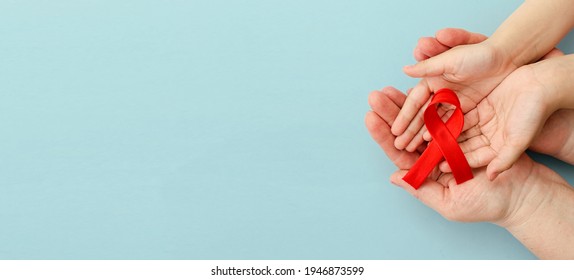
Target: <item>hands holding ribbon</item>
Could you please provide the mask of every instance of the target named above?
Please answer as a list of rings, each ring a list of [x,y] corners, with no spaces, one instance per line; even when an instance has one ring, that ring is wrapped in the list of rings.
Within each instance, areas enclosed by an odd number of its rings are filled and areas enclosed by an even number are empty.
[[[569,71],[574,71],[574,60],[573,55],[566,56],[557,49],[553,49],[538,62],[521,67],[512,73],[484,99],[465,115],[465,126],[459,139],[460,145],[471,167],[494,166],[497,162],[491,163],[498,158],[505,166],[501,169],[506,170],[528,148],[538,152],[548,154],[570,163],[574,163],[574,158],[572,152],[574,145],[574,111],[565,109],[574,107],[568,98],[563,98],[568,90]],[[436,45],[443,43],[437,38],[422,38],[416,49],[415,56],[440,53],[441,48]],[[479,38],[484,36],[459,29],[445,29],[438,32],[451,41],[464,43],[465,38],[473,37]],[[439,168],[445,172],[450,172],[450,167],[444,161]],[[431,137],[427,130],[423,135],[423,140],[430,141]],[[568,68],[561,64],[567,64]]]
[[[478,63],[474,60],[461,59],[455,71],[445,74],[444,68],[431,65],[449,62],[451,58],[432,63],[431,58],[449,55],[452,50],[453,56],[464,56],[462,50],[476,50],[470,44],[480,45],[487,37],[459,29],[446,29],[438,32],[436,38],[422,38],[414,52],[416,60],[428,59],[423,68],[437,68],[438,72],[422,71],[425,77],[406,97],[393,87],[370,93],[369,102],[373,111],[368,113],[365,121],[371,135],[400,170],[391,176],[391,181],[401,187],[448,219],[467,222],[489,221],[504,227],[538,256],[542,258],[574,258],[574,248],[566,245],[574,243],[574,206],[574,191],[561,177],[551,170],[533,161],[523,153],[527,148],[554,156],[574,164],[574,109],[574,98],[567,94],[574,89],[574,56],[565,56],[555,48],[541,58],[539,62],[515,68],[508,73],[499,70],[492,72],[494,77],[480,81],[473,77],[465,78],[456,71],[466,69],[462,62]],[[448,163],[444,162],[432,171],[420,189],[416,190],[401,179],[413,166],[431,139],[429,132],[421,128],[423,111],[430,102],[431,93],[444,86],[460,89],[457,93],[465,113],[463,131],[458,139],[460,146],[473,170],[475,178],[461,184],[456,184]],[[452,115],[452,110],[446,105],[437,110],[445,123]],[[405,132],[398,136],[394,128],[403,126]],[[496,84],[489,92],[489,83]],[[535,238],[544,233],[545,239]],[[492,82],[502,77],[498,83]]]
[[[551,97],[557,95],[549,91],[555,88],[548,87],[541,81],[550,79],[544,76],[553,75],[555,60],[547,59],[562,57],[563,53],[556,48],[543,57],[543,61],[522,67],[512,73],[484,99],[465,115],[465,125],[464,132],[459,139],[463,151],[471,167],[480,167],[490,164],[489,168],[496,170],[507,170],[531,144],[535,151],[552,155],[562,160],[569,161],[568,155],[563,154],[566,142],[574,140],[572,136],[573,130],[566,121],[574,116],[574,111],[564,110],[553,113],[556,107],[555,100]],[[453,38],[457,37],[481,36],[459,29],[445,29],[438,33]],[[432,42],[440,44],[437,38],[424,38],[430,42],[419,44],[417,50],[429,53],[436,52],[436,47],[433,48]],[[440,166],[442,171],[449,172],[451,168],[444,161]],[[423,137],[427,142],[431,140],[430,134],[426,131]],[[493,180],[498,171],[493,171],[489,177]],[[552,113],[552,118],[547,125],[543,125]]]
[[[546,172],[543,166],[535,163],[525,155],[519,161],[516,167],[500,178],[506,183],[501,187],[487,179],[484,168],[474,171],[475,178],[457,186],[452,173],[442,173],[436,168],[418,191],[401,179],[420,157],[420,152],[416,151],[412,152],[397,149],[393,144],[396,138],[391,132],[391,126],[395,121],[399,111],[404,105],[406,96],[398,90],[391,87],[387,87],[381,91],[375,91],[370,94],[369,103],[372,109],[366,116],[365,123],[372,137],[400,170],[391,175],[391,181],[404,189],[412,195],[450,220],[466,222],[481,222],[486,221],[501,224],[512,223],[513,219],[520,220],[521,218],[514,218],[518,211],[516,203],[525,198],[526,189],[535,184],[528,184],[531,172]]]

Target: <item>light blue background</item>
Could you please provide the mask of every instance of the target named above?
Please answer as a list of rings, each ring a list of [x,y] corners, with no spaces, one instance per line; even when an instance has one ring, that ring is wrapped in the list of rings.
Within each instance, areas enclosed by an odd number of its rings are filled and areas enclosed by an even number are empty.
[[[401,73],[401,66],[412,63],[412,50],[419,36],[429,36],[442,27],[453,26],[490,34],[522,1],[293,1],[26,1],[2,0],[0,10],[0,258],[7,259],[474,259],[532,259],[532,255],[506,231],[491,224],[465,224],[449,222],[387,181],[395,168],[370,138],[363,124],[368,92],[389,84],[405,90],[417,82]],[[573,167],[547,159],[543,160],[566,175]],[[562,46],[571,52],[572,42]]]

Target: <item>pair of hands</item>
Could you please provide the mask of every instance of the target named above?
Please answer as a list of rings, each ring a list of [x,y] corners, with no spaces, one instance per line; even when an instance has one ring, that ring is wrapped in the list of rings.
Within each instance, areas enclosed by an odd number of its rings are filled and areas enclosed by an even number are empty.
[[[505,78],[509,71],[500,69],[512,69],[512,65],[497,62],[498,57],[492,54],[489,46],[483,46],[486,37],[458,29],[447,29],[437,33],[437,38],[424,38],[420,40],[415,53],[417,60],[426,59],[417,66],[404,68],[406,72],[414,76],[440,75],[424,79],[409,94],[409,98],[393,87],[371,93],[369,100],[372,111],[367,114],[365,122],[373,138],[401,170],[392,175],[391,181],[401,187],[448,219],[467,222],[488,221],[507,227],[525,220],[543,196],[534,195],[536,186],[541,184],[540,180],[557,176],[554,172],[534,162],[523,153],[532,139],[539,152],[556,153],[569,136],[572,129],[563,130],[570,125],[565,120],[574,118],[572,111],[558,111],[543,125],[548,113],[544,108],[541,83],[532,77],[537,73],[529,67],[512,70],[510,75]],[[498,156],[500,150],[510,149],[514,166],[499,176],[496,182],[492,182],[485,167],[474,169],[475,178],[457,186],[446,162],[441,165],[419,190],[415,190],[401,179],[418,158],[425,145],[423,140],[431,140],[424,132],[421,112],[427,102],[419,102],[430,98],[430,92],[446,86],[456,91],[459,95],[465,116],[465,125],[461,146],[472,167],[483,166]],[[454,53],[471,47],[481,59],[447,63],[427,58],[442,59],[440,53],[450,50]],[[524,88],[530,89],[529,94],[542,95],[542,99],[522,98]],[[562,54],[556,50],[545,57],[549,60]],[[440,69],[441,62],[445,65],[456,65],[451,69]],[[526,136],[530,138],[526,144],[519,141]],[[482,73],[476,77],[466,73]],[[448,118],[448,112],[443,111],[444,118]],[[527,197],[531,203],[522,203]],[[533,127],[540,119],[542,124]],[[492,71],[478,71],[492,68]],[[477,48],[483,48],[482,54]],[[488,78],[480,79],[491,74]],[[496,174],[496,170],[489,175]]]
[[[415,151],[411,152],[397,149],[394,145],[396,138],[391,132],[391,128],[406,100],[406,95],[394,88],[388,87],[380,91],[375,91],[370,94],[369,101],[372,111],[368,112],[365,119],[366,125],[372,137],[400,170],[391,175],[391,183],[399,186],[449,220],[465,222],[492,222],[510,230],[514,227],[519,227],[531,218],[538,209],[545,208],[552,195],[553,184],[557,182],[564,183],[558,175],[548,168],[533,161],[525,154],[521,156],[513,167],[499,176],[495,182],[489,180],[486,174],[486,168],[479,168],[474,170],[474,178],[462,184],[457,185],[452,173],[444,173],[436,168],[420,189],[416,190],[401,179],[421,155],[421,151]]]
[[[537,63],[517,68],[508,57],[483,35],[473,33],[460,29],[446,29],[438,32],[435,38],[422,38],[415,50],[415,58],[420,61],[417,65],[405,67],[404,71],[411,76],[424,78],[411,92],[392,127],[392,133],[398,136],[394,144],[397,149],[415,150],[426,141],[431,141],[430,136],[423,125],[422,112],[430,100],[431,92],[446,87],[454,90],[458,94],[465,117],[465,126],[459,140],[471,167],[487,166],[488,177],[492,180],[500,173],[510,168],[519,157],[529,146],[534,150],[569,161],[562,148],[571,135],[572,129],[565,129],[565,119],[574,118],[573,111],[564,110],[554,113],[558,107],[557,89],[545,82],[553,75],[563,53],[556,49],[552,50]],[[450,172],[449,165],[445,162],[440,165],[441,172]],[[442,110],[445,119],[449,117],[449,113]]]

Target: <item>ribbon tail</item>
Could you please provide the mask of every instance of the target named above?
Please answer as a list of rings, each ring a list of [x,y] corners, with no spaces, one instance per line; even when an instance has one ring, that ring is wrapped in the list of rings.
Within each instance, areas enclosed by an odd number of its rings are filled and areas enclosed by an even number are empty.
[[[410,184],[413,188],[418,189],[426,179],[433,170],[436,165],[441,161],[443,157],[438,146],[435,141],[431,141],[426,149],[421,156],[415,163],[403,178],[404,181]]]

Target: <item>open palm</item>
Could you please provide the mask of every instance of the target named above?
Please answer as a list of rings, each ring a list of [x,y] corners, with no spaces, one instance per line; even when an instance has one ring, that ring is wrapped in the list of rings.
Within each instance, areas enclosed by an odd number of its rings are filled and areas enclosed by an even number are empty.
[[[509,219],[517,206],[518,195],[525,192],[515,192],[517,188],[525,189],[525,185],[535,164],[525,155],[520,158],[515,167],[505,174],[501,175],[496,184],[488,180],[484,168],[473,170],[475,178],[457,186],[452,174],[445,174],[435,170],[417,191],[401,179],[419,157],[420,153],[396,149],[393,144],[395,137],[390,131],[390,127],[393,123],[406,97],[396,89],[386,88],[382,91],[374,91],[369,97],[369,102],[373,111],[368,112],[365,119],[365,123],[372,137],[400,170],[392,175],[391,180],[394,184],[399,185],[412,195],[448,219],[467,222],[476,221],[488,221],[498,223],[503,223]]]
[[[510,168],[512,165],[529,146],[538,142],[552,142],[558,145],[565,143],[571,134],[571,130],[560,130],[555,126],[544,127],[547,120],[554,111],[548,88],[538,77],[536,68],[552,67],[552,60],[546,60],[535,64],[521,67],[508,76],[489,96],[484,99],[472,110],[465,115],[465,125],[466,129],[459,139],[461,147],[471,167],[488,166],[487,171],[489,178],[493,179],[500,173]],[[449,169],[446,163],[441,163],[441,171],[448,171]],[[541,135],[540,132],[545,128],[545,133]],[[543,152],[545,147],[540,147]]]
[[[455,221],[468,222],[492,222],[501,225],[512,219],[513,212],[521,206],[521,196],[530,191],[528,181],[535,166],[539,169],[543,167],[535,163],[526,155],[522,154],[514,167],[505,173],[500,175],[496,182],[490,181],[487,176],[484,168],[473,169],[474,178],[462,184],[457,184],[451,173],[445,173],[435,181],[427,180],[417,191],[401,179],[409,170],[400,170],[391,175],[391,182],[401,187],[428,206],[434,209],[447,219]],[[548,169],[543,171],[550,172]]]

